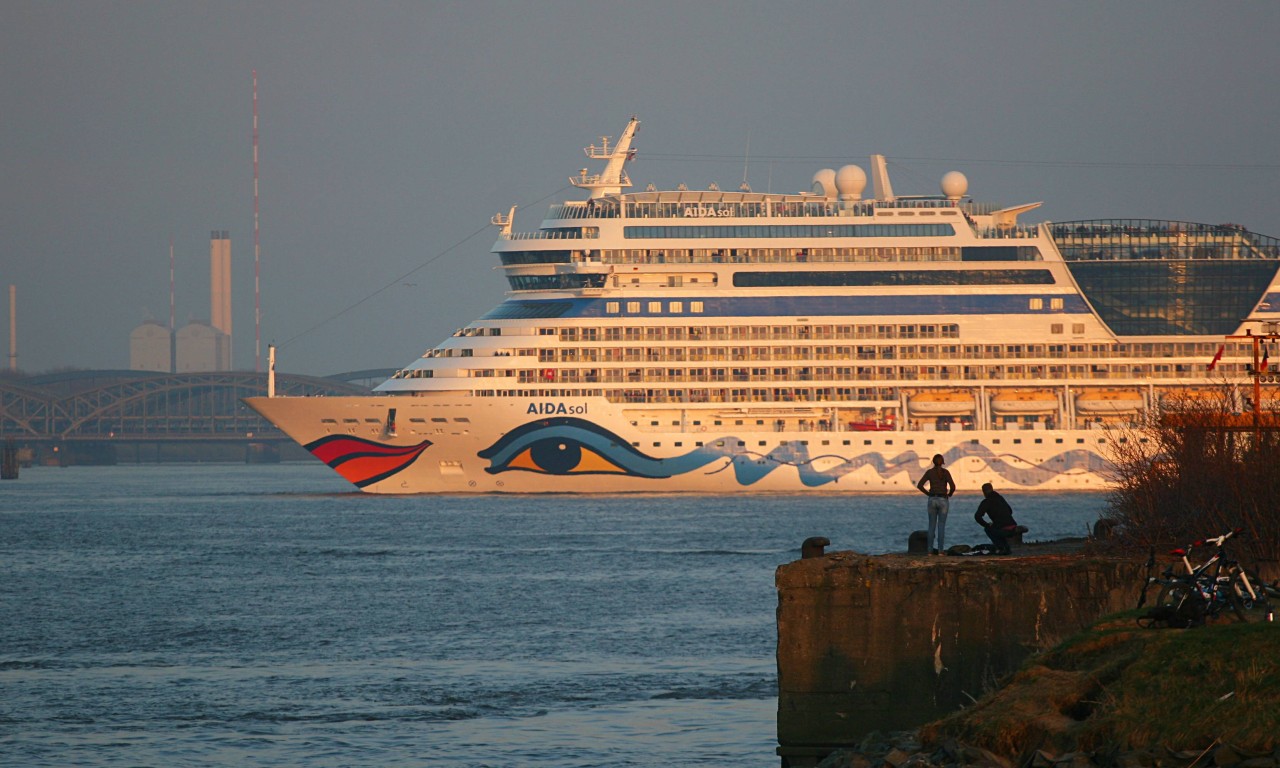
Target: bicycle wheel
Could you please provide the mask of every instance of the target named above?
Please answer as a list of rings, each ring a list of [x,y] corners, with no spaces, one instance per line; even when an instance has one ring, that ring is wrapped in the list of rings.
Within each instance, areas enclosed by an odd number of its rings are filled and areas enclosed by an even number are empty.
[[[1196,584],[1180,582],[1165,585],[1161,590],[1156,600],[1156,605],[1168,608],[1170,617],[1169,626],[1179,628],[1198,626],[1204,624],[1207,604]]]
[[[1264,609],[1268,606],[1268,594],[1258,576],[1253,572],[1246,570],[1232,573],[1229,584],[1229,591],[1245,610]]]

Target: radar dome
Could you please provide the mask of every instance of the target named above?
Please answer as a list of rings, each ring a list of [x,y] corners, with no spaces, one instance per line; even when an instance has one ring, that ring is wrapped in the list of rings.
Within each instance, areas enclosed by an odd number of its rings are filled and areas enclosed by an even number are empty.
[[[830,198],[835,196],[836,190],[835,184],[836,172],[830,168],[817,171],[813,177],[811,190],[814,195]]]
[[[860,199],[867,182],[867,177],[862,168],[856,165],[851,164],[841,167],[835,176],[835,186],[842,200],[856,200]]]
[[[948,199],[957,200],[965,196],[968,189],[968,181],[966,177],[963,173],[956,171],[952,171],[945,174],[941,180],[941,189],[943,193]]]

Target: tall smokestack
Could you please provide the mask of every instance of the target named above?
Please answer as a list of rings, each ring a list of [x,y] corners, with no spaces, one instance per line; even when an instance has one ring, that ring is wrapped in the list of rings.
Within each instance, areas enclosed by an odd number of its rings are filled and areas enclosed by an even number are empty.
[[[223,230],[211,232],[211,326],[225,334],[226,351],[220,364],[222,370],[230,370],[232,325],[231,300],[231,244],[228,231]]]
[[[16,285],[12,284],[9,287],[9,368],[11,372],[17,372],[17,346],[16,323]]]

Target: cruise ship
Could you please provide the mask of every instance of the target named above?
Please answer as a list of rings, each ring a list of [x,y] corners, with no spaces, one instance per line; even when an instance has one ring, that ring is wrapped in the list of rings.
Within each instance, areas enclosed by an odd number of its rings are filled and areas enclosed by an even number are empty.
[[[938,194],[895,194],[884,157],[815,172],[810,190],[794,193],[688,188],[633,190],[627,170],[639,121],[632,117],[616,141],[606,137],[584,151],[604,167],[569,179],[585,198],[554,203],[533,232],[514,229],[515,208],[494,217],[497,256],[511,287],[502,303],[417,358],[365,397],[261,397],[245,402],[357,487],[370,493],[685,492],[898,492],[911,490],[936,453],[942,455],[961,489],[1057,490],[1105,488],[1112,447],[1146,412],[1225,393],[1244,409],[1251,390],[1254,344],[1224,338],[1280,317],[1280,241],[1235,225],[1130,219],[1027,223],[1038,202],[1004,206],[975,202],[960,171],[942,176]]]

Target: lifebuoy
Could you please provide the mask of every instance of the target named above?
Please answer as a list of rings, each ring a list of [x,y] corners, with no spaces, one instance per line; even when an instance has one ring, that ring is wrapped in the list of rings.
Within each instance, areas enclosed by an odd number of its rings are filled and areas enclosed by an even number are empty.
[[[554,380],[555,376],[555,371],[549,368],[547,369],[543,369],[542,374],[543,379],[548,380]]]

